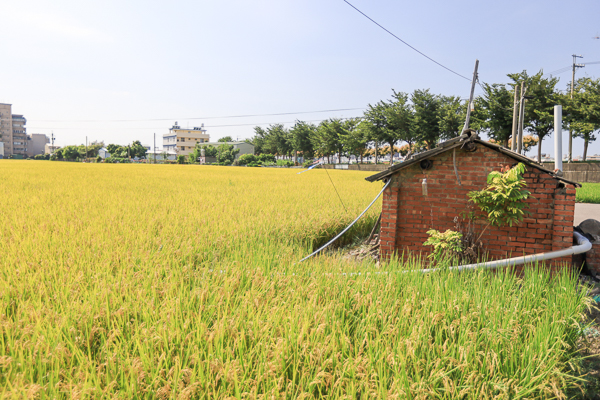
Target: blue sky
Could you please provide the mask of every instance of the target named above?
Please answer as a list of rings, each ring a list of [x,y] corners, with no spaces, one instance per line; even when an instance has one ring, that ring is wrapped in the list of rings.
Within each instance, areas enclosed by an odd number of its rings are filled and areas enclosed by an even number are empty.
[[[13,104],[13,112],[26,115],[29,133],[54,133],[59,145],[84,143],[85,139],[125,144],[136,139],[151,145],[154,132],[159,139],[174,122],[191,127],[204,123],[213,139],[228,135],[241,139],[252,137],[255,124],[311,120],[362,115],[361,110],[291,115],[236,118],[211,118],[229,116],[359,108],[390,97],[392,89],[407,92],[428,87],[433,93],[468,97],[470,82],[447,71],[419,55],[364,18],[342,0],[275,1],[271,0],[169,1],[65,1],[19,0],[0,4],[0,45],[6,57],[0,69],[2,77],[0,101]],[[600,61],[600,40],[591,39],[600,34],[600,1],[415,1],[351,0],[352,4],[416,48],[460,74],[470,78],[476,58],[480,60],[479,74],[481,82],[507,83],[506,74],[525,70],[550,72],[570,65],[573,52],[584,56],[581,62]],[[578,76],[600,77],[600,63],[578,70]],[[560,74],[559,88],[563,90],[570,79],[570,71]],[[600,153],[600,140],[590,145],[589,154]],[[552,151],[552,138],[543,142],[543,153]],[[575,154],[582,154],[582,140],[575,140]]]

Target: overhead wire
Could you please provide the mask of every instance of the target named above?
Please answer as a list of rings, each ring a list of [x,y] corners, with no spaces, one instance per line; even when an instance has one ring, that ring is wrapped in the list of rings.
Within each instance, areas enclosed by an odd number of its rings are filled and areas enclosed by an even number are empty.
[[[297,122],[298,120],[294,121],[280,121],[272,122],[250,123],[238,124],[216,125],[208,125],[204,128],[217,128],[226,127],[249,126],[259,126],[263,125],[284,124],[291,124]],[[29,129],[83,129],[92,130],[90,129],[103,130],[107,128],[90,128],[68,127],[50,127],[28,126]],[[362,119],[365,117],[360,116],[356,117],[343,117],[337,118],[341,120],[356,119]],[[318,119],[316,120],[304,120],[301,122],[322,122],[328,119]],[[134,129],[145,130],[152,129],[154,128],[143,127],[138,128],[126,128],[130,130]]]
[[[42,122],[119,122],[135,122],[158,121],[167,121],[180,120],[184,121],[189,120],[223,119],[234,118],[241,118],[263,116],[274,116],[293,115],[317,113],[331,112],[348,111],[364,110],[365,106],[361,108],[351,108],[335,109],[311,111],[289,112],[280,113],[258,114],[235,115],[231,116],[216,116],[202,117],[180,118],[168,118],[146,119],[127,119],[105,120],[35,120]]]
[[[346,208],[338,191],[334,184],[332,179],[327,170],[327,168],[324,168],[335,191],[345,211],[348,212],[347,208]]]
[[[401,42],[405,45],[421,55],[426,58],[445,69],[454,74],[466,80],[471,81],[471,79],[464,76],[440,63],[422,52],[405,41],[390,31],[367,15],[352,4],[346,0],[342,0],[354,9],[373,23]]]

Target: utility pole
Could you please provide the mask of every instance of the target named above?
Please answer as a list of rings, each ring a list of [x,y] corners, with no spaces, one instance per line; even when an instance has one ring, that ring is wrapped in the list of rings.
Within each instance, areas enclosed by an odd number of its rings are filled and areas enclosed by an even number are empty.
[[[88,154],[88,139],[86,135],[86,150],[85,161],[83,162],[87,162]]]
[[[156,135],[154,132],[154,142],[153,146],[154,160],[154,164],[156,164]]]
[[[518,86],[519,85],[515,84],[514,89],[515,93],[514,94],[514,101],[513,118],[512,127],[511,146],[511,150],[514,151],[516,150],[517,134],[518,112],[518,92],[519,94]]]
[[[465,124],[463,129],[463,133],[466,129],[469,129],[470,116],[471,110],[473,103],[473,101],[475,86],[478,77],[477,73],[478,69],[479,60],[476,60],[471,89],[470,94],[469,102],[467,110],[467,114]]]
[[[524,81],[521,84],[521,100],[519,116],[518,138],[517,147],[517,153],[521,154],[523,145],[523,127],[524,123],[525,101],[525,96],[527,89],[524,85]]]
[[[577,68],[582,68],[586,65],[582,64],[576,64],[577,58],[583,58],[583,56],[573,54],[572,57],[573,57],[572,78],[570,98],[572,99],[573,97],[574,90],[575,72]],[[568,159],[568,163],[572,163],[572,143],[573,135],[571,127],[569,127],[569,138]]]

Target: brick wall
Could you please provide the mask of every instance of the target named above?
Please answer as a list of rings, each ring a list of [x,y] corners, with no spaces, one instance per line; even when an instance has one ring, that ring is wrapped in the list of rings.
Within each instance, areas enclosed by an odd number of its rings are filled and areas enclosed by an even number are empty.
[[[409,253],[414,256],[429,254],[430,246],[422,246],[427,237],[426,230],[435,229],[442,231],[455,228],[454,218],[464,212],[478,210],[472,203],[468,202],[467,192],[485,188],[488,173],[494,170],[498,171],[504,166],[514,166],[517,161],[482,145],[478,144],[475,152],[467,152],[458,148],[430,158],[434,162],[431,169],[423,171],[418,163],[401,170],[391,177],[392,182],[383,195],[381,235],[381,256],[388,259],[393,254],[400,256]],[[571,247],[572,240],[575,194],[575,188],[570,185],[564,185],[538,169],[528,166],[525,176],[528,190],[532,191],[532,197],[528,200],[530,213],[519,226],[499,228],[488,227],[481,238],[492,260],[545,252]],[[456,165],[461,184],[458,183],[453,164],[453,151],[456,151]],[[428,196],[422,195],[422,181],[427,178]],[[570,257],[555,260],[554,264],[570,261]],[[482,220],[477,229],[481,232],[485,225]]]
[[[589,269],[597,274],[600,274],[600,240],[592,241],[592,249],[585,254],[586,260],[586,264]]]

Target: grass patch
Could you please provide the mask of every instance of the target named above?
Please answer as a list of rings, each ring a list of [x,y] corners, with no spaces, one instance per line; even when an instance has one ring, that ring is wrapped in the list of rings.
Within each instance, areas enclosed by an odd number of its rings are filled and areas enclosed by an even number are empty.
[[[600,183],[582,183],[582,187],[577,189],[576,196],[576,201],[582,203],[591,203],[600,204]]]

